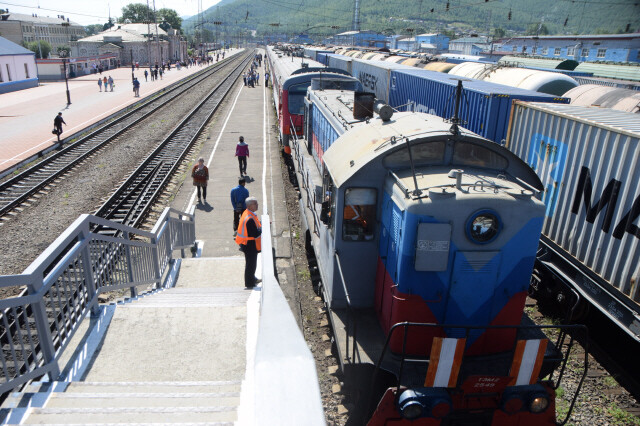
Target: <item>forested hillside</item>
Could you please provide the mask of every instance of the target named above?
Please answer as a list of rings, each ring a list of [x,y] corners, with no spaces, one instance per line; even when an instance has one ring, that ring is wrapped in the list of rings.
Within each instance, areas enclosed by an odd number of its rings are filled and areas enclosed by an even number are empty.
[[[517,0],[361,0],[361,28],[392,34],[396,33],[407,34],[449,30],[459,32],[492,34],[497,27],[508,34],[535,33],[536,29],[547,30],[549,34],[565,34],[610,33],[639,31],[640,23],[640,2],[635,0]],[[204,12],[205,30],[234,33],[244,31],[255,31],[259,34],[283,32],[290,34],[306,32],[313,36],[330,34],[351,29],[354,0],[223,0],[220,6],[215,6]],[[192,17],[183,25],[187,29],[192,28],[198,18]]]

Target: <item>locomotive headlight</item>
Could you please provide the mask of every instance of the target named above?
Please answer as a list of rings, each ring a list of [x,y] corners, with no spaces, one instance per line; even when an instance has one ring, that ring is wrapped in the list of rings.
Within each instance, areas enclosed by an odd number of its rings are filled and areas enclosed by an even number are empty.
[[[411,420],[428,417],[440,419],[448,415],[452,409],[452,403],[451,398],[445,388],[418,388],[416,389],[408,389],[401,393],[397,402],[398,409],[404,419]]]
[[[537,395],[533,395],[530,401],[529,406],[529,410],[533,413],[539,413],[544,412],[547,408],[549,404],[548,395],[547,397],[546,392],[543,396],[542,394]]]
[[[469,239],[475,243],[480,244],[485,244],[494,240],[501,230],[502,224],[497,213],[490,210],[481,210],[481,211],[474,213],[467,222],[466,232]]]

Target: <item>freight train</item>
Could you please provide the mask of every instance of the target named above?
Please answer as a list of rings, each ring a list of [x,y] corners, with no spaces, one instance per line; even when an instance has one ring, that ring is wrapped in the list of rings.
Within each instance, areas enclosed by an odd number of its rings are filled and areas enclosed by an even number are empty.
[[[476,79],[465,79],[461,114],[465,127],[495,142],[508,145],[508,138],[518,136],[518,151],[510,143],[508,147],[537,171],[545,184],[544,200],[547,205],[545,228],[555,220],[549,213],[559,207],[558,200],[562,200],[564,209],[571,209],[570,198],[548,198],[549,191],[555,194],[560,190],[567,191],[583,179],[580,167],[567,167],[561,177],[554,161],[569,145],[581,146],[576,138],[589,138],[603,134],[601,128],[611,129],[616,138],[602,145],[596,158],[634,158],[615,153],[622,142],[630,153],[637,137],[638,116],[611,113],[609,108],[601,108],[615,103],[615,108],[637,113],[637,98],[632,92],[610,93],[587,103],[600,107],[587,112],[588,121],[577,119],[582,130],[570,133],[562,125],[563,121],[551,114],[549,123],[558,123],[557,127],[542,134],[528,134],[530,121],[518,119],[518,113],[527,110],[513,105],[526,105],[521,101],[579,105],[583,104],[583,86],[572,89],[560,97]],[[584,227],[567,230],[558,230],[551,241],[543,234],[531,288],[531,292],[548,300],[555,298],[570,320],[581,320],[592,306],[602,312],[618,327],[638,343],[640,340],[640,273],[635,260],[639,254],[638,246],[630,243],[622,245],[627,251],[621,254],[629,262],[628,273],[611,273],[623,269],[618,262],[610,262],[612,250],[617,250],[619,238],[598,238],[597,244],[592,241],[593,232]],[[328,66],[345,70],[362,80],[366,90],[372,91],[395,108],[405,111],[423,111],[443,117],[451,116],[454,104],[452,100],[456,85],[456,77],[452,75],[377,61],[366,61],[335,54],[326,54]],[[612,178],[620,183],[629,172],[621,165],[615,162],[596,172],[599,178],[592,178],[594,195],[603,194],[598,200],[627,196],[628,203],[634,200],[635,190],[626,190],[625,194],[607,193],[608,183]],[[637,209],[630,204],[626,210],[633,226],[637,223]],[[546,84],[561,87],[565,78],[546,80],[547,73],[542,76]],[[601,211],[598,205],[591,205],[587,214],[588,220]],[[549,263],[554,263],[563,273],[548,274]],[[548,151],[537,153],[544,145]],[[537,113],[546,118],[546,113]],[[550,243],[556,249],[550,250]],[[536,160],[535,152],[541,159]],[[614,266],[606,267],[607,262]]]
[[[457,114],[451,122],[430,114],[411,112],[395,113],[390,106],[375,101],[373,94],[346,90],[315,89],[311,85],[305,98],[303,140],[294,133],[290,142],[301,192],[300,205],[303,227],[317,258],[322,288],[343,373],[371,392],[358,403],[366,408],[365,400],[375,402],[361,413],[370,425],[411,424],[452,425],[478,421],[487,425],[551,424],[555,422],[555,391],[560,382],[548,378],[567,357],[566,346],[559,341],[551,343],[539,327],[522,324],[524,306],[546,208],[535,196],[544,187],[533,170],[507,149],[459,126]],[[456,102],[459,106],[462,86],[459,82]]]

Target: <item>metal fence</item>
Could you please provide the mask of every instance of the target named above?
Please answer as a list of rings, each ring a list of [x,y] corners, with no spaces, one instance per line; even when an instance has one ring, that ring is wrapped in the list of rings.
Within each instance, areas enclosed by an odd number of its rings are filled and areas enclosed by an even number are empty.
[[[17,294],[24,286],[28,290],[18,296],[0,300],[0,360],[2,367],[0,378],[0,395],[22,384],[46,374],[54,381],[60,373],[58,359],[80,324],[90,311],[98,310],[98,294],[130,287],[132,296],[136,294],[138,286],[145,285],[156,289],[161,286],[163,276],[172,259],[173,250],[190,248],[195,242],[195,218],[193,208],[189,214],[166,208],[151,232],[136,229],[90,215],[82,215],[63,233],[20,275],[0,276],[0,288],[14,288]]]

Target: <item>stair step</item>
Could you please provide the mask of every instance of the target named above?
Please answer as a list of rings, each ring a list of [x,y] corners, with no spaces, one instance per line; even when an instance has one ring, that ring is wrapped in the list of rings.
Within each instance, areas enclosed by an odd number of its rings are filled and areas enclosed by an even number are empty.
[[[217,393],[129,393],[124,389],[123,393],[72,393],[68,392],[60,393],[53,393],[47,403],[45,408],[117,408],[136,407],[141,408],[164,407],[237,407],[240,402],[240,392]]]
[[[220,393],[239,392],[241,387],[241,381],[187,381],[183,382],[165,381],[159,381],[155,382],[69,382],[71,383],[59,382],[32,384],[24,391],[29,392],[46,392],[53,387],[55,392],[84,393],[120,393],[124,392],[129,393],[163,393],[167,394],[180,393]]]
[[[219,407],[154,407],[148,408],[144,407],[102,408],[35,408],[23,424],[50,424],[54,423],[65,424],[112,423],[180,423],[203,422],[233,422],[237,419],[236,407],[217,406]]]

